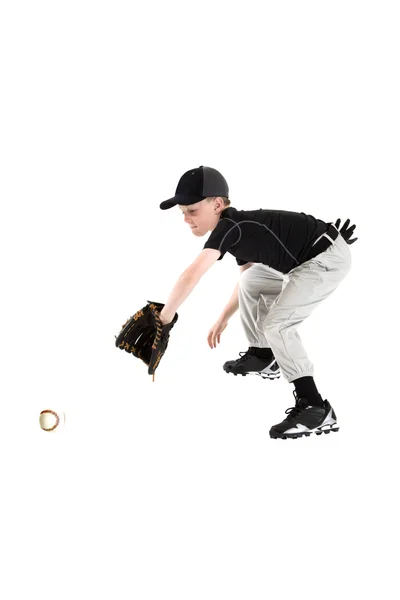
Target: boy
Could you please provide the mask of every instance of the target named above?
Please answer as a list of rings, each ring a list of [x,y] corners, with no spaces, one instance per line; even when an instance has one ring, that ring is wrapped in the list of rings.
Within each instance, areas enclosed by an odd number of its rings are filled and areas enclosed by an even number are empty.
[[[359,238],[348,241],[354,228],[346,229],[346,223],[339,234],[340,219],[334,225],[302,213],[279,210],[238,210],[230,205],[228,184],[220,172],[209,167],[201,166],[183,174],[179,181],[175,196],[161,203],[160,208],[164,210],[178,205],[188,226],[196,237],[203,237],[207,232],[212,231],[201,252],[190,266],[181,274],[160,314],[162,325],[171,322],[178,309],[208,269],[228,252],[236,258],[241,274],[232,296],[220,317],[209,333],[208,342],[211,348],[215,346],[230,317],[239,307],[242,326],[249,343],[249,349],[238,360],[224,363],[225,372],[237,374],[257,373],[266,378],[279,377],[280,369],[288,382],[294,384],[295,406],[286,411],[287,417],[279,424],[271,426],[270,437],[286,439],[339,430],[335,413],[329,402],[321,397],[314,381],[313,365],[307,356],[296,329],[311,313],[316,306],[333,292],[351,268],[351,254],[348,246]]]

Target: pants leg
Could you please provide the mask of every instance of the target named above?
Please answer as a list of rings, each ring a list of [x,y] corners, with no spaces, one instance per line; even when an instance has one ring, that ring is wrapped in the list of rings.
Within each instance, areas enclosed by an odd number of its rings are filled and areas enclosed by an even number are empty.
[[[289,280],[284,289],[272,303],[263,325],[263,330],[276,359],[284,376],[289,383],[301,377],[314,375],[313,365],[307,355],[297,332],[297,328],[311,313],[319,304],[333,292],[348,273],[351,267],[351,253],[345,240],[339,235],[335,241],[324,252],[300,265],[288,273]]]
[[[270,307],[277,296],[281,293],[284,282],[288,280],[287,276],[261,263],[257,263],[244,271],[240,274],[238,295],[240,319],[247,339],[250,346],[261,348],[266,348],[270,346],[265,334],[263,326],[267,316]]]

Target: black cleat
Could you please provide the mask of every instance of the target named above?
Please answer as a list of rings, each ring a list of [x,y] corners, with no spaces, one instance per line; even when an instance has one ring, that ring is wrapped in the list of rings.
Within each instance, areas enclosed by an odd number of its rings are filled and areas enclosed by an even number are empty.
[[[265,378],[272,379],[278,379],[280,376],[280,368],[271,350],[272,357],[268,358],[261,358],[256,356],[253,349],[249,348],[247,352],[239,352],[240,359],[228,361],[224,363],[223,368],[226,372],[244,376],[248,374],[253,374],[260,375],[264,380]]]
[[[296,399],[296,405],[284,411],[289,415],[280,423],[271,427],[269,434],[272,439],[285,439],[289,438],[294,439],[304,436],[308,437],[313,433],[320,435],[323,433],[337,432],[339,428],[337,424],[335,412],[327,400],[323,400],[323,406],[310,406],[306,398],[298,398],[295,389],[293,393]]]

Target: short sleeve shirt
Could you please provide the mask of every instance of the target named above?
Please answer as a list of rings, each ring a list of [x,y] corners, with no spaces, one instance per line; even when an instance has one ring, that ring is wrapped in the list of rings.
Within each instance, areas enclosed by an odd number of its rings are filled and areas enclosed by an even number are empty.
[[[212,248],[220,251],[221,255],[218,260],[222,259],[226,252],[234,256],[238,265],[242,265],[249,262],[265,264],[282,273],[287,273],[300,264],[306,261],[309,251],[315,240],[328,230],[329,223],[302,212],[263,209],[253,210],[238,210],[231,205],[222,211],[217,225],[204,245],[204,248]]]

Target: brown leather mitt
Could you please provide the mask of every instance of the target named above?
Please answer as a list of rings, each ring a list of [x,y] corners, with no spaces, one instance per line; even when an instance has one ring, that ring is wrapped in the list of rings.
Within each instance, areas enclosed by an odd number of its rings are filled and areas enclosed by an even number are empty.
[[[153,375],[153,382],[155,372],[168,346],[170,331],[175,324],[178,318],[178,313],[176,313],[172,321],[163,327],[160,318],[160,313],[165,304],[155,302],[147,301],[147,304],[138,311],[126,321],[116,339],[115,344],[120,349],[132,354],[143,361],[148,367],[148,374]]]

